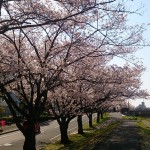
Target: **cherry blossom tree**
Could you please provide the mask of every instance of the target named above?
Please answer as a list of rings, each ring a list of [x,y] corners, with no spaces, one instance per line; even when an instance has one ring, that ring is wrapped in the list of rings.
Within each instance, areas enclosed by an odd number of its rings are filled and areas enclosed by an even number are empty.
[[[95,1],[89,1],[85,0],[77,1],[60,0],[54,1],[44,1],[46,2],[29,0],[11,1],[7,0],[5,1],[1,1],[0,36],[0,54],[0,68],[1,66],[0,75],[0,89],[11,111],[17,126],[21,131],[25,137],[24,150],[36,150],[35,145],[36,143],[34,129],[34,125],[44,110],[45,105],[47,101],[48,93],[53,91],[58,87],[64,84],[71,83],[79,79],[94,81],[90,76],[91,72],[87,72],[88,77],[72,74],[75,67],[83,65],[82,60],[88,58],[101,58],[110,59],[116,56],[120,57],[124,57],[135,51],[136,45],[140,45],[142,41],[143,26],[138,26],[130,27],[126,25],[126,20],[128,12],[124,9],[124,3],[115,0]],[[17,116],[18,111],[28,122],[28,133],[23,127]],[[19,101],[24,107],[24,109],[18,105],[10,93],[11,92],[15,93]],[[86,94],[88,100],[93,99],[94,95],[89,93],[94,89],[89,89]],[[119,93],[126,95],[128,91]],[[64,99],[68,100],[68,97]]]
[[[82,125],[82,120],[81,118],[83,114],[84,112],[85,114],[85,98],[86,100],[89,98],[90,92],[91,89],[89,85],[90,83],[81,79],[82,74],[86,75],[90,75],[88,73],[89,67],[93,67],[91,66],[93,65],[89,64],[89,60],[94,60],[91,58],[86,58],[74,63],[70,68],[69,66],[69,70],[65,70],[66,75],[63,75],[63,81],[67,82],[63,82],[61,86],[57,87],[52,91],[49,93],[48,100],[48,105],[51,116],[52,115],[56,118],[58,123],[60,127],[61,139],[61,143],[65,144],[69,142],[67,130],[68,130],[68,126],[70,121],[77,116],[78,116],[78,130],[79,134],[83,134],[83,129],[81,123]],[[102,59],[102,57],[100,57],[101,61],[101,63],[105,63],[105,59]],[[94,61],[96,64],[97,59]],[[70,79],[69,77],[71,77],[71,81]]]
[[[52,112],[58,120],[59,124],[63,124],[62,123],[61,115],[65,115],[65,118],[70,118],[70,119],[63,119],[68,124],[63,126],[63,130],[66,125],[66,135],[67,135],[67,130],[70,120],[76,116],[78,116],[78,133],[83,135],[82,120],[82,114],[85,113],[89,116],[89,126],[92,127],[92,114],[97,112],[97,119],[99,122],[99,116],[101,113],[101,118],[103,117],[103,113],[110,107],[114,105],[114,103],[119,103],[123,101],[127,98],[144,97],[144,98],[148,96],[148,92],[140,90],[140,75],[144,69],[142,66],[131,67],[127,65],[123,67],[113,66],[106,67],[106,59],[102,59],[100,56],[100,65],[97,58],[91,62],[89,58],[82,60],[82,65],[77,67],[73,72],[79,77],[78,83],[73,83],[75,88],[69,88],[69,90],[72,89],[72,98],[68,97],[64,98],[62,106],[62,98],[55,98],[59,95],[63,95],[59,92],[64,90],[64,87],[51,98],[50,97],[50,101]],[[67,143],[69,138],[63,134],[61,134],[62,143]],[[57,99],[57,103],[55,103],[54,104],[53,99]],[[55,109],[56,105],[60,110]],[[127,89],[128,93],[123,89]],[[67,110],[67,116],[65,112]],[[62,109],[65,110],[63,113]],[[63,138],[63,137],[67,137],[67,138]],[[70,115],[73,117],[71,118]],[[101,68],[100,66],[101,63]],[[73,97],[74,94],[74,99]]]
[[[49,107],[50,114],[54,115],[54,119],[55,117],[60,127],[61,139],[61,143],[63,144],[67,144],[69,143],[68,132],[68,126],[71,120],[76,117],[76,116],[80,109],[80,106],[78,102],[77,96],[78,92],[77,94],[73,88],[74,86],[75,85],[71,86],[70,85],[64,86],[64,85],[56,89],[50,94],[48,103]]]
[[[99,15],[100,16],[97,15],[98,11],[109,11],[115,13],[116,11],[121,13],[123,11],[125,12],[124,6],[119,3],[117,3],[117,0],[107,0],[103,1],[99,0],[92,1],[92,0],[85,1],[85,0],[78,1],[58,0],[52,0],[48,1],[46,0],[42,1],[38,0],[37,1],[31,0],[0,0],[0,18],[1,16],[0,25],[0,34],[2,34],[8,31],[16,29],[33,28],[31,27],[44,26],[50,24],[52,24],[66,20],[71,20],[76,22],[77,24],[78,22],[83,23],[83,19],[87,19],[86,20],[95,16],[96,16],[98,20],[99,18],[103,16],[103,14]],[[86,15],[90,13],[89,17]],[[130,13],[129,10],[128,13]],[[88,24],[90,24],[89,21]]]
[[[1,35],[1,56],[0,60],[1,66],[1,81],[0,85],[1,91],[10,109],[15,121],[17,126],[21,131],[25,137],[24,149],[28,149],[30,148],[35,149],[35,142],[34,124],[39,118],[44,109],[47,99],[47,93],[63,83],[68,82],[72,82],[72,80],[76,80],[70,73],[72,64],[76,63],[92,54],[94,50],[88,48],[89,44],[84,40],[86,37],[79,41],[79,40],[83,35],[80,37],[77,36],[76,31],[80,29],[73,26],[67,29],[68,23],[65,24],[61,23],[59,24],[52,25],[52,28],[46,27],[42,27],[29,29],[25,30],[21,29],[17,32],[13,30],[13,31],[6,34]],[[23,127],[17,116],[17,111],[27,120],[28,124],[27,132]],[[17,95],[19,103],[21,103],[24,109],[17,104],[9,92],[13,92]],[[74,22],[71,23],[74,25]],[[38,37],[39,35],[40,39]]]
[[[107,108],[115,102],[121,102],[121,100],[139,98],[147,98],[149,95],[147,91],[141,89],[141,83],[140,79],[141,75],[144,70],[145,69],[141,66],[132,66],[125,65],[124,67],[112,66],[106,67],[102,69],[98,70],[97,75],[95,70],[94,69],[93,76],[90,75],[87,80],[88,82],[92,83],[91,88],[94,90],[90,90],[93,92],[93,98],[88,99],[86,103],[85,110],[87,112],[89,119],[89,126],[92,127],[92,116],[93,112],[97,112],[102,114],[103,112],[102,108],[107,106]],[[109,105],[105,104],[109,103]]]

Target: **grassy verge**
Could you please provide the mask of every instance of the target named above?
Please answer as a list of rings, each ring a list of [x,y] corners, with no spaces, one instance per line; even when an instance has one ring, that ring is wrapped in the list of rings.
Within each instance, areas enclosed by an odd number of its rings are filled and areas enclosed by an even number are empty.
[[[87,124],[84,128],[85,130],[89,132],[84,132],[84,134],[83,135],[75,134],[70,135],[70,137],[69,137],[71,141],[70,144],[66,145],[63,145],[59,143],[61,142],[57,142],[53,144],[49,144],[42,150],[71,150],[69,149],[74,150],[85,150],[89,149],[88,150],[92,149],[95,145],[97,143],[103,140],[103,135],[110,133],[113,129],[117,127],[120,123],[118,122],[113,123],[109,125],[105,128],[100,129],[96,129],[97,124],[95,120],[93,123],[93,128],[88,128]],[[101,123],[107,119],[107,117],[105,117],[102,121],[101,119]]]
[[[96,119],[93,119],[93,127],[91,129],[88,124],[84,124],[83,127],[84,130],[92,130],[96,128],[96,126],[97,126],[102,123],[108,119],[109,114],[108,113],[104,115],[103,119],[100,119],[99,123],[97,123]]]
[[[121,118],[125,119],[134,120],[141,120],[141,117],[131,116],[124,116]]]
[[[142,150],[150,150],[150,141],[149,143],[150,139],[150,127],[149,127],[146,125],[141,121],[142,122],[137,122],[138,126],[140,130],[140,134],[143,138],[141,142]],[[144,120],[144,118],[141,119]],[[147,120],[146,118],[145,120]],[[148,120],[150,120],[149,118]]]

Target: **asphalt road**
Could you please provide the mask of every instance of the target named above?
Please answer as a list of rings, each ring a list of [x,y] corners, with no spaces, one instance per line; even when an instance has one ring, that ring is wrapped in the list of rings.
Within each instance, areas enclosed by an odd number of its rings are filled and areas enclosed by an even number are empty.
[[[48,122],[41,126],[41,133],[37,135],[36,136],[36,142],[37,149],[41,148],[42,147],[47,143],[51,142],[55,140],[59,140],[60,139],[60,135],[59,126],[57,122],[58,121],[51,121],[53,122]],[[3,135],[0,136],[0,150],[22,150],[23,145],[24,141],[24,137],[20,131],[15,131],[17,132],[10,133]],[[69,126],[68,134],[70,134],[74,132],[77,132],[77,122],[75,117],[70,123]],[[83,123],[86,123],[88,120],[86,116],[83,116]]]
[[[109,114],[109,117],[114,118],[115,118],[118,119],[116,118],[121,119],[122,118],[122,114],[119,112],[113,112]]]

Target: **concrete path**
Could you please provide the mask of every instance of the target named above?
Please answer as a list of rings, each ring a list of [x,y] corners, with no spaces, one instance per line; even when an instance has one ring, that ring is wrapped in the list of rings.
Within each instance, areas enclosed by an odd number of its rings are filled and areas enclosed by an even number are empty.
[[[93,150],[141,150],[141,146],[140,142],[142,139],[138,132],[138,127],[136,125],[136,121],[132,120],[123,120],[123,122],[119,127],[112,131],[109,135],[106,135],[102,138],[104,139],[103,142],[97,143],[94,148]]]

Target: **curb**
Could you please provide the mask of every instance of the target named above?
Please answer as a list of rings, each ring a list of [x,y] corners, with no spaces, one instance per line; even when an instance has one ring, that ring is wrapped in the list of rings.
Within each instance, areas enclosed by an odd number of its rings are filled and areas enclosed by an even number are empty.
[[[9,131],[5,131],[1,133],[0,132],[0,136],[8,133],[14,132],[20,130],[18,129],[14,129]]]

